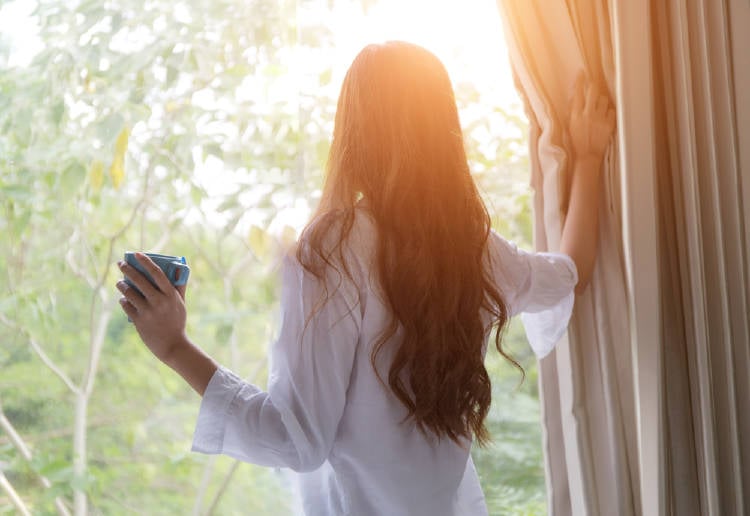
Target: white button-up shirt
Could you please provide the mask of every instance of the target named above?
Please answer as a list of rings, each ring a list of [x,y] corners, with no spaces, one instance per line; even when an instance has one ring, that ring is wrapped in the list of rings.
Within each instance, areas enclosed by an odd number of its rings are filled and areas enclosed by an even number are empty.
[[[305,515],[402,515],[487,515],[484,497],[469,453],[470,444],[424,436],[411,420],[405,420],[406,408],[377,378],[370,359],[373,344],[385,326],[390,314],[378,290],[373,267],[375,225],[362,208],[358,208],[344,256],[355,281],[330,281],[330,298],[308,323],[308,315],[319,305],[324,287],[290,255],[282,264],[281,326],[277,342],[272,348],[267,391],[244,381],[222,366],[212,376],[202,399],[192,449],[201,453],[222,454],[260,465],[289,468],[296,471]],[[492,231],[488,243],[489,265],[512,315],[525,311],[524,322],[532,349],[541,356],[549,352],[566,329],[573,306],[577,272],[574,262],[564,254],[524,252]],[[380,375],[387,380],[389,356],[387,345],[379,356]]]

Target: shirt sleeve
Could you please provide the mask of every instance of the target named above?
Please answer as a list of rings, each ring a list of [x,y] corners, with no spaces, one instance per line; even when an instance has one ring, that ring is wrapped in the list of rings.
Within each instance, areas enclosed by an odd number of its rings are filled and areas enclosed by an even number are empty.
[[[225,454],[244,461],[266,466],[287,467],[297,471],[311,471],[318,468],[329,455],[344,408],[361,322],[349,280],[328,283],[328,302],[321,304],[326,295],[325,284],[304,270],[295,258],[287,256],[282,266],[281,325],[278,339],[272,347],[268,388],[267,392],[243,380],[224,367],[218,368],[208,384],[202,400],[194,435],[192,451],[211,454]]]
[[[576,265],[568,255],[562,253],[544,252],[528,252],[521,249],[492,231],[489,244],[494,251],[491,255],[493,270],[512,316],[520,313],[529,343],[536,355],[540,358],[546,356],[565,333],[571,316],[575,298],[574,289],[578,282],[578,275]]]

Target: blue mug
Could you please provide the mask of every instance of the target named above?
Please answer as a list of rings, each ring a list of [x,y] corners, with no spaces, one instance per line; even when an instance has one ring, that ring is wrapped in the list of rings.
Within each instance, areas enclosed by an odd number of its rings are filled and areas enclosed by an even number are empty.
[[[152,253],[142,253],[150,258],[158,266],[162,269],[169,280],[173,285],[178,286],[185,285],[189,277],[190,269],[186,262],[185,256],[181,257]],[[135,252],[125,252],[124,257],[126,262],[140,272],[156,287],[156,284],[151,276],[137,260],[135,256]],[[125,280],[128,285],[137,289],[126,276]],[[179,270],[179,279],[176,277]]]

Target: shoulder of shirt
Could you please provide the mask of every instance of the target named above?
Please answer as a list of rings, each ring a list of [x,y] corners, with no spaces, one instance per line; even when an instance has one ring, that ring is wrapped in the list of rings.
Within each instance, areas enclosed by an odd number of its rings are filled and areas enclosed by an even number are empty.
[[[363,271],[371,268],[375,245],[376,226],[371,214],[364,208],[357,206],[354,211],[354,217],[350,228],[341,244],[340,253],[334,250],[328,257],[335,268],[340,268],[342,259],[346,268],[356,283]],[[304,257],[304,233],[294,245],[285,251],[283,258],[284,265],[298,268],[302,268],[298,255],[301,246]],[[328,219],[330,226],[324,238],[323,246],[325,254],[327,249],[331,251],[336,243],[341,221]]]
[[[506,238],[493,229],[491,229],[487,240],[488,251],[491,253],[496,253],[505,256],[512,254],[517,254],[524,251],[520,250],[515,242]]]

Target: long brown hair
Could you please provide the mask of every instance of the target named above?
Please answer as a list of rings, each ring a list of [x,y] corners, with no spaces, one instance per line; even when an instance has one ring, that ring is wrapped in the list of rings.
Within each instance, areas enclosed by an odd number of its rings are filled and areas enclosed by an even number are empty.
[[[364,47],[347,72],[339,97],[324,189],[317,212],[300,239],[296,257],[308,271],[322,279],[328,267],[342,268],[345,276],[351,277],[341,248],[353,225],[355,204],[363,197],[377,229],[375,260],[379,282],[393,317],[375,343],[371,357],[372,364],[394,334],[401,328],[388,375],[388,385],[420,430],[456,441],[474,436],[481,445],[490,438],[484,423],[491,402],[491,382],[484,365],[484,347],[490,328],[481,320],[483,311],[497,330],[495,344],[501,354],[520,368],[503,350],[500,337],[509,317],[504,298],[488,272],[486,257],[491,220],[469,171],[453,90],[446,70],[435,56],[419,46],[398,41]]]

